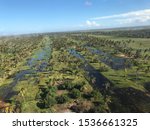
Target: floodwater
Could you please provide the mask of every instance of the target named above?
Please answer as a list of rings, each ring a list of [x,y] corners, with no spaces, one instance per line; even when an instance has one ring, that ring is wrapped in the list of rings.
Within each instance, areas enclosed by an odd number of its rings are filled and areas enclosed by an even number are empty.
[[[98,60],[104,63],[110,67],[115,70],[125,69],[126,68],[130,68],[132,65],[129,59],[121,57],[117,57],[110,54],[94,48],[86,47],[92,54],[96,54],[100,56],[100,58]]]
[[[85,76],[87,79],[91,84],[93,86],[102,90],[104,90],[106,86],[105,86],[108,82],[111,86],[112,85],[111,81],[108,80],[110,79],[108,79],[93,67],[87,62],[83,56],[79,54],[76,50],[72,49],[70,49],[69,52],[70,54],[83,61],[84,61],[84,65],[80,67],[83,69],[87,72],[87,76],[86,74]],[[94,81],[92,80],[93,78],[94,80]],[[89,76],[89,81],[88,79]]]
[[[10,98],[17,93],[13,92],[13,89],[19,82],[20,81],[24,79],[26,75],[34,75],[38,72],[42,72],[46,71],[46,68],[48,64],[48,62],[51,56],[51,48],[48,42],[43,49],[42,47],[39,51],[38,51],[29,59],[27,61],[25,65],[30,67],[26,70],[22,70],[17,73],[13,76],[13,82],[7,85],[1,86],[0,89],[0,100],[1,100],[5,101],[10,99]]]

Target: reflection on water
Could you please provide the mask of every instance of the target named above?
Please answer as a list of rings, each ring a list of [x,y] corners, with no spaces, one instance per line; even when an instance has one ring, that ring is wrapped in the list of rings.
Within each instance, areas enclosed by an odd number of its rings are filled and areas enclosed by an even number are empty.
[[[117,57],[112,55],[108,53],[106,53],[100,50],[98,50],[94,48],[86,47],[92,54],[96,54],[101,56],[100,57],[98,60],[99,60],[107,65],[113,69],[117,70],[126,68],[130,68],[132,65],[129,59],[121,57]]]
[[[48,43],[47,45],[46,43],[46,46],[37,52],[29,59],[25,65],[29,66],[29,69],[25,70],[22,70],[17,73],[13,76],[13,82],[8,85],[1,86],[0,89],[0,100],[4,100],[3,101],[8,99],[12,96],[14,95],[11,95],[15,93],[12,92],[13,87],[15,87],[18,83],[20,81],[24,79],[26,75],[29,75],[36,74],[36,72],[41,72],[46,71],[46,67],[47,67],[51,52],[51,48]]]
[[[84,61],[85,61],[84,57],[77,52],[77,51],[73,49],[69,49],[69,53],[74,56]]]
[[[71,50],[70,48],[69,53],[77,58],[82,60],[83,62],[84,60],[84,65],[80,67],[87,72],[87,75],[84,76],[87,78],[87,81],[89,76],[89,80],[91,81],[89,81],[93,86],[102,90],[104,90],[106,86],[104,86],[108,83],[112,85],[112,83],[108,80],[110,79],[108,79],[98,71],[86,61],[84,57],[77,52],[76,50],[72,49]],[[94,82],[92,81],[94,78]]]

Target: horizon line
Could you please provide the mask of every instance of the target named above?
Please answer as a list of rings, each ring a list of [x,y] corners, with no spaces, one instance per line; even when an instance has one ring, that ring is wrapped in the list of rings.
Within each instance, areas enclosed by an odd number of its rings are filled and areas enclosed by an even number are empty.
[[[129,28],[139,28],[139,29],[143,27],[148,27],[149,26],[148,30],[149,28],[150,30],[150,25],[141,25],[137,26],[129,26],[115,27],[110,27],[100,28],[94,29],[96,28],[86,29],[71,30],[61,31],[44,31],[46,32],[42,31],[44,32],[39,32],[25,33],[20,33],[16,34],[18,33],[10,34],[5,34],[1,35],[0,33],[0,37],[7,37],[16,36],[31,35],[37,35],[40,34],[38,35],[42,34],[55,33],[63,33],[78,32],[82,32],[95,31],[93,30],[97,31],[96,30],[102,31],[107,30],[111,30],[112,31],[118,29],[124,29],[125,30]]]

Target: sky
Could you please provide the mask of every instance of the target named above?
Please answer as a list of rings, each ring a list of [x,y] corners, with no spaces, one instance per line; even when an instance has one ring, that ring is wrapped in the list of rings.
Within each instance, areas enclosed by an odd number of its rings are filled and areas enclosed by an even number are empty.
[[[49,32],[70,31],[77,30],[94,29],[111,28],[120,27],[137,26],[146,25],[150,25],[150,0],[0,0],[0,35],[15,34],[35,33],[42,32]]]

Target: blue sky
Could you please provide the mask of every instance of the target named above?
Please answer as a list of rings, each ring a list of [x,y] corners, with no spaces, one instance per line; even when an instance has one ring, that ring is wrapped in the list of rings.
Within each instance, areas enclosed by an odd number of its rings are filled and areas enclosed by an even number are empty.
[[[75,30],[90,29],[106,28],[115,27],[133,26],[146,25],[150,25],[150,0],[0,0],[0,35],[7,34],[15,34],[44,32],[67,31]]]

